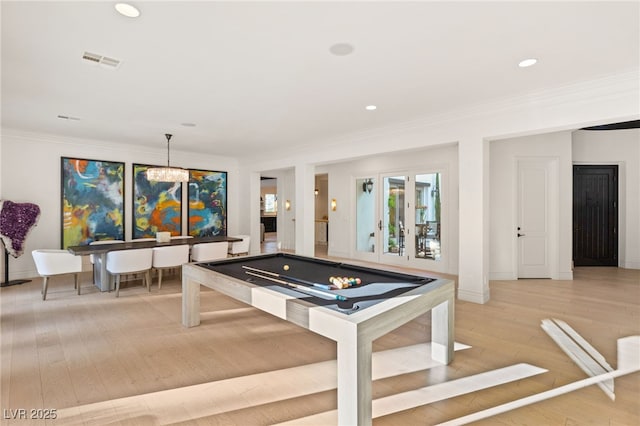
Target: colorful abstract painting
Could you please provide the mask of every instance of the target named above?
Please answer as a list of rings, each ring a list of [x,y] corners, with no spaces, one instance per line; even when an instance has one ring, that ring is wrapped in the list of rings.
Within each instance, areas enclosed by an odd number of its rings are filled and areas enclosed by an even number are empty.
[[[188,234],[195,237],[201,237],[223,235],[227,235],[227,173],[218,171],[190,170],[190,177],[188,191]]]
[[[133,217],[134,225],[132,234],[134,239],[139,238],[155,238],[157,232],[170,232],[172,236],[181,235],[182,213],[181,214],[182,186],[181,182],[161,182],[149,181],[146,176],[146,170],[153,166],[137,164],[133,164]]]
[[[62,248],[78,245],[85,245],[97,240],[118,239],[124,240],[124,163],[62,157],[61,161],[62,205]]]

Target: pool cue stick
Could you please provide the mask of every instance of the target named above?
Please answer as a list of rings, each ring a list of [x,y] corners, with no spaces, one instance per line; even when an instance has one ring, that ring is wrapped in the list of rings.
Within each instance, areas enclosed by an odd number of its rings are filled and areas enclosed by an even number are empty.
[[[246,274],[261,278],[285,285],[296,289],[304,293],[312,295],[317,295],[321,297],[334,300],[343,301],[348,299],[344,296],[327,292],[310,287],[289,282],[275,278],[267,276],[254,273],[255,272],[245,271]]]
[[[303,284],[309,285],[327,290],[331,290],[332,286],[314,282],[313,282],[298,278],[286,275],[279,274],[274,272],[263,270],[243,265],[242,268],[268,275],[279,278],[287,279],[291,281],[297,282]]]

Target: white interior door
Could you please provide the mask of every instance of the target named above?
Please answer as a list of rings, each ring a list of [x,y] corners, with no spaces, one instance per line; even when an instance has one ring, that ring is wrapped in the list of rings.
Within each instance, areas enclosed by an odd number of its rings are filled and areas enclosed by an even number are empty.
[[[518,250],[518,278],[551,278],[550,254],[549,190],[551,169],[550,160],[546,159],[520,159],[518,163],[518,180],[517,184],[518,196],[518,219],[517,226]]]

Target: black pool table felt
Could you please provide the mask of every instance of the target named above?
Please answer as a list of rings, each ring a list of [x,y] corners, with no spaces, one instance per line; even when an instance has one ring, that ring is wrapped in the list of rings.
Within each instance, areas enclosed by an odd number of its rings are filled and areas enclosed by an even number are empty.
[[[214,271],[255,285],[268,287],[268,288],[310,303],[314,305],[321,306],[346,314],[350,314],[374,305],[388,299],[399,296],[419,286],[427,285],[436,278],[416,276],[363,267],[322,259],[313,258],[281,253],[274,254],[252,257],[242,257],[212,262],[200,263],[199,265]],[[247,274],[244,265],[278,274],[327,285],[331,276],[361,278],[362,284],[343,289],[325,290],[327,292],[341,295],[347,297],[346,301],[331,300],[305,293],[296,289],[261,278]]]

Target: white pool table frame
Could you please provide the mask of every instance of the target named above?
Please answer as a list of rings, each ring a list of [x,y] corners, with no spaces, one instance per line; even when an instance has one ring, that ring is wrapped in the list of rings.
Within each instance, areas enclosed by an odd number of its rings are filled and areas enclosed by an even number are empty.
[[[372,341],[382,336],[428,311],[432,311],[432,359],[447,365],[454,359],[454,310],[455,290],[453,281],[441,279],[348,315],[320,306],[309,306],[303,303],[287,303],[295,297],[222,274],[196,264],[185,264],[182,271],[182,323],[186,328],[200,325],[200,285],[207,287],[278,317],[284,319],[337,342],[337,404],[339,425],[370,425],[372,421]],[[247,260],[260,256],[250,256]]]

